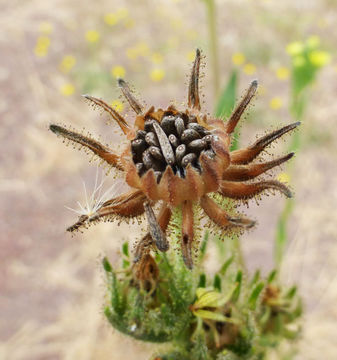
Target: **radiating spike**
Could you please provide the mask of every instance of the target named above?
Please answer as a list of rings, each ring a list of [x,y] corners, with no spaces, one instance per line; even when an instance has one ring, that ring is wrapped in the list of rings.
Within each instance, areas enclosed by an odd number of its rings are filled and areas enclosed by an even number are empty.
[[[142,106],[135,98],[132,94],[128,85],[123,79],[119,78],[118,80],[118,84],[123,94],[129,103],[131,107],[135,112],[136,114],[140,114],[143,112],[143,108]]]
[[[287,198],[291,198],[292,194],[288,187],[282,183],[278,181],[274,180],[268,181],[261,181],[259,182],[246,184],[237,182],[226,181],[222,181],[220,187],[220,192],[223,196],[235,199],[250,199],[254,197],[264,191],[269,189],[278,191],[285,195]]]
[[[111,117],[117,122],[124,134],[129,134],[127,133],[131,130],[125,119],[116,111],[110,106],[102,100],[89,95],[83,95],[86,99],[92,102],[96,105],[100,107],[105,111],[108,112]]]
[[[262,163],[253,164],[245,165],[232,165],[228,167],[225,171],[223,176],[223,180],[238,181],[244,181],[252,179],[273,168],[276,166],[280,165],[290,159],[294,156],[294,152],[293,152],[274,160],[268,162]]]
[[[269,145],[274,141],[283,135],[292,130],[293,130],[301,124],[300,122],[295,122],[275,131],[268,134],[259,139],[253,144],[247,148],[238,150],[231,152],[231,164],[247,164],[252,161]]]
[[[83,135],[79,133],[69,130],[57,125],[52,124],[49,128],[54,133],[57,135],[84,146],[90,150],[96,155],[98,156],[109,164],[117,168],[118,169],[123,170],[122,166],[119,162],[119,156],[107,147],[103,145],[97,141],[89,137]]]
[[[251,84],[246,93],[244,97],[237,106],[231,116],[227,122],[225,126],[226,128],[226,133],[231,134],[234,130],[243,113],[247,107],[250,102],[252,98],[255,94],[258,86],[258,84],[257,80],[254,80]]]
[[[181,246],[183,258],[185,264],[189,269],[193,269],[193,259],[192,248],[194,237],[194,227],[193,210],[193,206],[191,201],[184,201],[182,205],[182,233]]]
[[[233,217],[231,216],[217,204],[211,199],[206,195],[200,199],[200,205],[210,219],[219,226],[224,228],[237,226],[245,228],[250,228],[255,225],[255,221],[242,217]]]
[[[199,49],[197,49],[190,79],[188,93],[188,106],[195,109],[200,110],[199,86],[199,74],[200,64],[201,54]]]
[[[149,225],[149,231],[154,242],[159,250],[164,252],[168,250],[169,246],[169,244],[164,233],[159,225],[151,206],[148,202],[145,202],[144,205],[145,211]]]

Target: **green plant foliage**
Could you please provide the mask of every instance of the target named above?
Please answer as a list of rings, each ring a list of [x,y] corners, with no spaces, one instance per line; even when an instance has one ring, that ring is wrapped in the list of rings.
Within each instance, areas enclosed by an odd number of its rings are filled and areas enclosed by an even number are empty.
[[[293,340],[299,335],[299,327],[294,326],[301,313],[301,303],[294,287],[285,290],[276,283],[276,271],[272,271],[265,280],[261,280],[258,272],[251,278],[244,278],[242,269],[237,269],[237,264],[233,262],[233,256],[227,259],[219,272],[211,278],[203,271],[203,260],[199,260],[193,273],[185,267],[179,254],[171,249],[167,254],[159,253],[155,256],[160,275],[152,287],[146,287],[135,275],[135,264],[126,268],[122,266],[122,270],[114,270],[107,258],[103,259],[102,264],[106,274],[109,301],[104,312],[111,325],[121,332],[139,340],[155,343],[166,343],[172,349],[154,359],[184,359],[188,360],[203,359],[266,359],[267,349],[276,347],[284,338]],[[125,259],[121,260],[132,264],[128,250],[124,244],[122,250]],[[172,233],[181,220],[180,213],[176,210]],[[229,277],[228,272],[236,275]],[[178,229],[175,236],[179,235]]]

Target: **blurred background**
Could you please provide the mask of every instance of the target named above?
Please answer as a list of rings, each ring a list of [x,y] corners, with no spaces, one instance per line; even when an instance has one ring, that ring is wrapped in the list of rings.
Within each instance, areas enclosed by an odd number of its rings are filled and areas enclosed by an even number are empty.
[[[242,209],[258,221],[258,226],[242,237],[242,246],[251,271],[260,268],[264,274],[274,267],[275,247],[283,247],[282,274],[284,282],[298,283],[306,308],[298,359],[337,359],[337,186],[337,101],[337,4],[335,0],[218,0],[214,2],[206,0],[102,0],[96,1],[54,0],[2,1],[0,17],[0,143],[0,349],[0,359],[148,359],[153,352],[152,346],[135,342],[114,332],[102,315],[105,298],[104,280],[99,261],[106,254],[114,263],[120,256],[119,248],[124,241],[134,242],[140,227],[114,223],[100,224],[73,236],[64,231],[78,216],[64,206],[77,208],[77,201],[84,202],[83,181],[92,192],[97,171],[107,189],[115,180],[111,175],[105,179],[105,172],[83,152],[67,147],[48,130],[49,123],[66,124],[79,130],[84,129],[114,147],[121,143],[116,124],[106,125],[107,118],[87,106],[80,94],[88,93],[105,100],[132,121],[132,112],[120,97],[116,82],[116,77],[123,77],[137,89],[136,94],[145,104],[165,107],[172,101],[178,106],[185,106],[188,76],[196,47],[200,47],[205,57],[201,85],[204,110],[213,114],[223,89],[238,99],[251,81],[257,77],[260,84],[259,92],[241,125],[238,141],[243,146],[255,141],[255,137],[299,119],[303,122],[295,137],[288,136],[267,152],[280,155],[292,146],[298,153],[291,165],[275,172],[280,181],[289,182],[296,195],[290,207],[279,194]],[[212,268],[212,251],[208,260]]]

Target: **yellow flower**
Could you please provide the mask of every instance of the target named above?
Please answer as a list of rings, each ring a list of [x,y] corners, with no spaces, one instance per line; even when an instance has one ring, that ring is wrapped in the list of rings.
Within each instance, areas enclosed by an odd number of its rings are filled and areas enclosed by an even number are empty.
[[[254,64],[248,63],[243,67],[243,71],[248,75],[253,75],[256,71],[256,66]]]
[[[98,41],[100,37],[100,35],[98,31],[94,30],[88,30],[85,35],[86,40],[90,43],[94,43]]]
[[[313,49],[317,47],[320,43],[320,37],[316,35],[313,35],[309,37],[306,42],[307,46],[311,49]]]
[[[44,47],[49,47],[50,43],[50,38],[46,36],[40,36],[37,40],[37,46]]]
[[[298,55],[302,53],[304,49],[304,44],[301,42],[297,41],[295,42],[289,43],[286,48],[287,53],[292,56],[294,56]]]
[[[164,70],[159,68],[156,68],[151,71],[150,76],[151,80],[155,82],[159,82],[160,81],[164,78],[165,74]]]
[[[129,18],[124,21],[124,26],[128,29],[132,28],[133,26],[134,28],[135,22],[133,19]]]
[[[232,57],[232,61],[234,65],[241,65],[245,62],[245,58],[244,54],[240,53],[234,53]]]
[[[179,29],[181,28],[183,23],[181,19],[177,19],[173,18],[171,21],[171,26],[175,29]]]
[[[53,30],[53,26],[50,22],[46,21],[44,21],[39,24],[39,31],[44,34],[47,35],[51,34],[51,33]]]
[[[34,52],[37,57],[43,57],[47,55],[50,44],[50,38],[46,36],[40,36],[37,40],[36,46],[35,47]]]
[[[139,42],[136,46],[137,50],[139,54],[140,55],[145,57],[149,55],[150,52],[149,47],[147,43],[143,41],[144,42]]]
[[[197,31],[191,29],[186,31],[186,36],[189,40],[193,40],[197,38],[198,36],[198,35]]]
[[[112,26],[118,23],[119,18],[118,18],[117,14],[113,13],[108,13],[104,15],[104,21],[107,25]]]
[[[160,53],[156,52],[151,55],[151,59],[154,64],[159,64],[163,62],[163,57]]]
[[[111,74],[116,78],[124,78],[126,73],[126,71],[124,67],[120,65],[116,66],[114,66],[111,70]]]
[[[41,47],[37,45],[38,46],[35,46],[34,52],[37,57],[42,57],[46,56],[48,52],[48,48],[42,47]]]
[[[320,67],[324,66],[330,63],[331,59],[331,55],[327,52],[325,51],[315,50],[309,53],[309,59],[311,63],[315,66]]]
[[[293,60],[293,65],[296,67],[300,67],[304,65],[306,61],[304,57],[300,55],[298,56],[296,56]]]
[[[281,98],[279,97],[275,97],[271,99],[269,104],[271,109],[276,110],[280,109],[282,107],[283,103]]]
[[[288,174],[284,172],[280,173],[277,177],[277,180],[283,183],[288,183],[290,182],[290,178],[289,174]]]
[[[290,74],[289,69],[285,67],[279,67],[276,71],[276,76],[281,80],[285,80],[289,78]]]
[[[111,104],[112,108],[113,108],[118,112],[119,112],[123,111],[124,107],[124,104],[119,100],[114,100]]]
[[[128,58],[133,60],[137,58],[138,56],[138,52],[136,48],[129,48],[126,50],[126,54]]]
[[[193,51],[189,51],[186,55],[186,56],[189,62],[190,60],[190,62],[194,61],[195,55],[195,50],[191,50]]]
[[[76,63],[76,59],[74,56],[70,55],[65,55],[67,56],[64,56],[60,64],[60,67],[61,71],[65,72],[65,73],[70,71],[75,65]]]
[[[122,19],[120,20],[127,18],[129,14],[129,13],[128,9],[123,7],[124,8],[119,8],[117,11],[116,16],[117,14],[118,19]]]
[[[178,44],[179,44],[179,40],[178,37],[172,36],[167,40],[167,44],[168,48],[173,49],[177,48]]]
[[[60,91],[62,95],[66,96],[70,96],[71,95],[75,92],[75,88],[73,84],[69,83],[67,83],[65,84],[60,87]]]

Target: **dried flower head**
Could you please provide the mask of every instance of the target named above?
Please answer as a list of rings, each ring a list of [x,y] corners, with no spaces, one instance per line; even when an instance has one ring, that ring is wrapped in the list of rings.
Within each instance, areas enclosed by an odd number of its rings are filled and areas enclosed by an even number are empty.
[[[188,109],[178,110],[172,104],[165,110],[152,107],[146,109],[136,100],[125,81],[119,78],[118,83],[124,96],[136,114],[133,126],[128,123],[120,114],[100,99],[85,95],[87,99],[105,110],[118,124],[129,141],[124,151],[120,154],[89,137],[57,125],[51,125],[50,128],[54,133],[81,145],[90,150],[110,165],[124,172],[126,182],[133,190],[108,200],[95,207],[95,214],[82,215],[76,223],[67,230],[72,231],[102,219],[137,217],[145,212],[149,223],[149,234],[145,235],[146,244],[150,243],[162,251],[167,251],[169,244],[165,235],[174,207],[182,207],[182,232],[181,245],[183,257],[187,266],[191,268],[193,264],[192,249],[195,228],[194,219],[194,205],[198,204],[209,218],[218,226],[224,229],[240,228],[244,229],[252,227],[255,222],[242,216],[231,216],[212,198],[215,193],[222,197],[238,200],[247,200],[256,196],[269,189],[279,191],[287,197],[291,197],[291,192],[285,185],[275,180],[261,180],[254,182],[249,181],[289,159],[295,154],[291,153],[272,161],[256,163],[252,162],[268,145],[284,134],[296,128],[300,123],[293,123],[264,136],[246,148],[230,152],[231,139],[234,129],[257,90],[257,81],[253,81],[245,95],[226,122],[221,119],[208,116],[201,112],[199,92],[199,72],[201,55],[197,49],[188,89]],[[159,214],[155,216],[152,205],[161,202]]]

